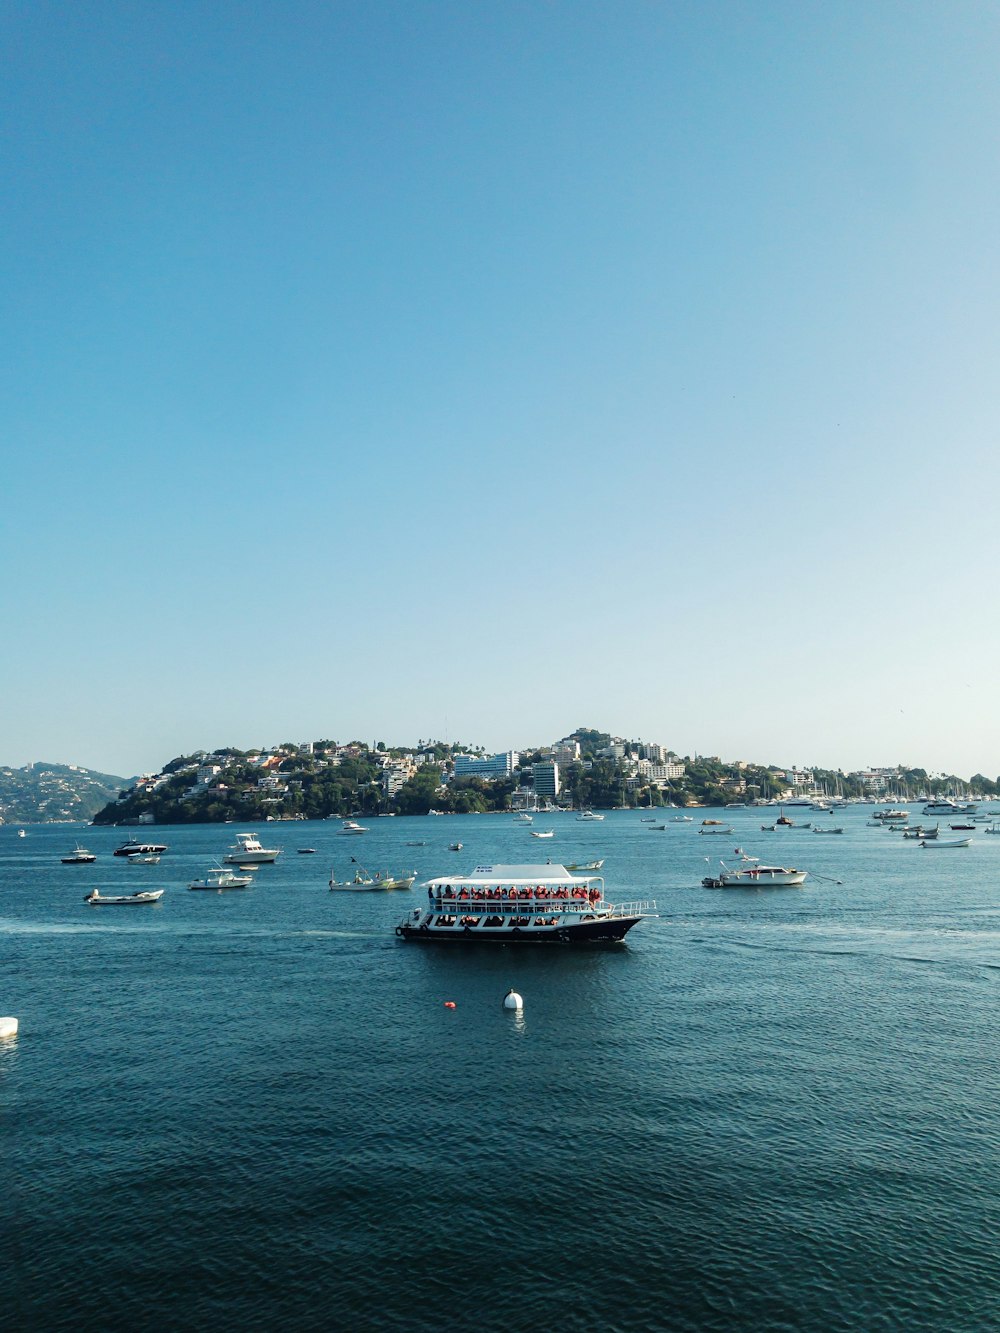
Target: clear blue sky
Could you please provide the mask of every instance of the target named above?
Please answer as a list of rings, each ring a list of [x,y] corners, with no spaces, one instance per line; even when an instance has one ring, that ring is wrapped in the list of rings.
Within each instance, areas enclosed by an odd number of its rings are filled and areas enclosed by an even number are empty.
[[[958,772],[1000,773],[997,660],[1000,145],[1000,11],[991,3],[412,3],[54,3],[14,0],[3,7],[0,437],[3,441],[2,578],[6,618],[0,763],[61,759],[128,775],[194,748],[357,736],[405,743],[430,735],[516,748],[586,724],[722,757],[847,767],[905,762]]]

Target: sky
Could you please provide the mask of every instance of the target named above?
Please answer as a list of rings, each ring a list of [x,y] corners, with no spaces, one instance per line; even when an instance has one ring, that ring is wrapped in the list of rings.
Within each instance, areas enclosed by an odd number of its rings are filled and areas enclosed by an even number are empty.
[[[431,737],[504,749],[548,743],[581,725],[721,758],[850,769],[901,763],[964,775],[1000,773],[1000,711],[994,707],[1000,628],[993,606],[1000,552],[996,458],[1000,345],[1000,12],[994,4],[536,0],[53,3],[9,0],[0,13],[3,244],[0,248],[0,577],[7,630],[0,679],[0,763],[73,762],[127,777],[197,749],[354,737],[402,745]]]

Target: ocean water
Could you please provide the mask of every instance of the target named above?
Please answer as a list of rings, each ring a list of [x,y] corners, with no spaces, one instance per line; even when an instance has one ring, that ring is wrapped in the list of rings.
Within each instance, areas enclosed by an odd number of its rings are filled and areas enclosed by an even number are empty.
[[[123,831],[28,826],[26,838],[0,827],[0,1012],[20,1018],[20,1036],[0,1045],[0,1312],[11,1329],[147,1329],[820,1330],[987,1329],[1000,1327],[1000,838],[977,832],[968,850],[923,850],[850,811],[837,813],[843,837],[760,831],[760,812],[727,811],[735,837],[701,837],[692,823],[655,831],[629,811],[586,825],[565,814],[535,821],[557,835],[540,844],[505,816],[373,820],[366,838],[339,838],[335,822],[256,827],[284,853],[245,893],[188,893],[185,885],[223,853],[239,825],[154,830],[170,849],[159,866],[130,866],[110,856]],[[398,941],[392,927],[422,893],[330,894],[330,867],[343,879],[353,855],[372,871],[414,869],[423,877],[484,862],[605,859],[609,898],[655,897],[660,915],[635,927],[622,947],[543,951],[433,948]],[[706,891],[699,879],[735,847],[812,872],[802,890]],[[166,887],[158,907],[92,909],[81,900],[93,888]],[[79,837],[100,857],[91,867],[58,863]],[[509,985],[525,996],[521,1015],[500,1006]]]

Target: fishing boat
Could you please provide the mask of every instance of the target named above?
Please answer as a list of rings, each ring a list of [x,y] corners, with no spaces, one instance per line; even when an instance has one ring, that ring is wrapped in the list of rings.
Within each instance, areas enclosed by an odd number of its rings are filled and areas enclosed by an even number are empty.
[[[427,882],[428,907],[414,909],[396,926],[396,935],[405,940],[436,943],[530,944],[617,943],[643,918],[655,915],[656,902],[645,901],[611,904],[604,899],[604,880],[596,875],[574,875],[565,865],[480,865],[466,875],[438,877]]]
[[[463,850],[463,845],[460,841],[449,844],[449,851],[456,852]]]
[[[144,905],[156,903],[163,897],[164,889],[135,892],[128,895],[102,895],[96,887],[84,898],[84,902],[90,905]]]
[[[281,849],[269,849],[262,846],[256,835],[247,833],[236,833],[236,841],[223,859],[226,863],[241,866],[251,866],[275,862],[280,854]]]
[[[190,882],[188,886],[189,890],[222,891],[246,889],[252,882],[252,875],[248,874],[239,875],[224,866],[217,866],[207,872],[204,878]]]
[[[364,867],[359,865],[352,879],[340,882],[336,880],[334,871],[332,869],[329,884],[330,891],[375,891],[410,890],[417,876],[415,870],[407,875],[393,876],[385,872],[377,872],[372,876]]]
[[[841,835],[845,832],[843,827],[837,826],[839,827],[831,827],[827,828],[815,827],[812,830],[814,834],[825,835]]]
[[[61,858],[62,864],[90,864],[96,861],[96,855],[78,844],[73,853]]]
[[[651,823],[648,826],[648,831],[666,831],[666,825],[662,823],[661,824]]]
[[[596,813],[590,810],[583,810],[577,817],[577,822],[598,822],[604,820],[605,815]]]
[[[929,849],[945,849],[964,848],[971,845],[972,839],[970,838],[948,840],[938,838],[921,840],[918,844],[919,847]]]
[[[566,865],[565,869],[575,874],[580,873],[597,873],[603,868],[604,858],[603,858],[584,864],[571,863]]]
[[[740,867],[731,867],[720,861],[721,870],[717,875],[705,877],[701,882],[704,887],[716,889],[725,888],[798,887],[804,883],[808,872],[793,868],[760,864],[757,858],[744,856]]]
[[[701,826],[698,831],[699,835],[719,835],[732,836],[735,830],[729,826],[707,827]]]

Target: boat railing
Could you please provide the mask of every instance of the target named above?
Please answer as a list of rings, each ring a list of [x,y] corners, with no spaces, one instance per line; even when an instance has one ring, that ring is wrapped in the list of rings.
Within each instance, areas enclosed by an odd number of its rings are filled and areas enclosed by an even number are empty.
[[[539,898],[519,900],[497,899],[441,898],[434,897],[431,901],[431,910],[438,915],[471,914],[491,916],[574,915],[599,914],[615,918],[656,914],[656,900],[638,900],[622,903],[612,903],[602,898],[598,900]]]
[[[578,897],[560,898],[550,896],[518,899],[486,897],[434,897],[429,900],[432,908],[438,912],[471,911],[486,912],[490,914],[513,915],[538,912],[577,913],[610,909],[611,905],[602,898],[591,899]]]
[[[610,909],[612,917],[626,917],[652,915],[656,914],[657,905],[655,900],[636,900],[631,902],[619,903],[603,903],[602,906]]]

